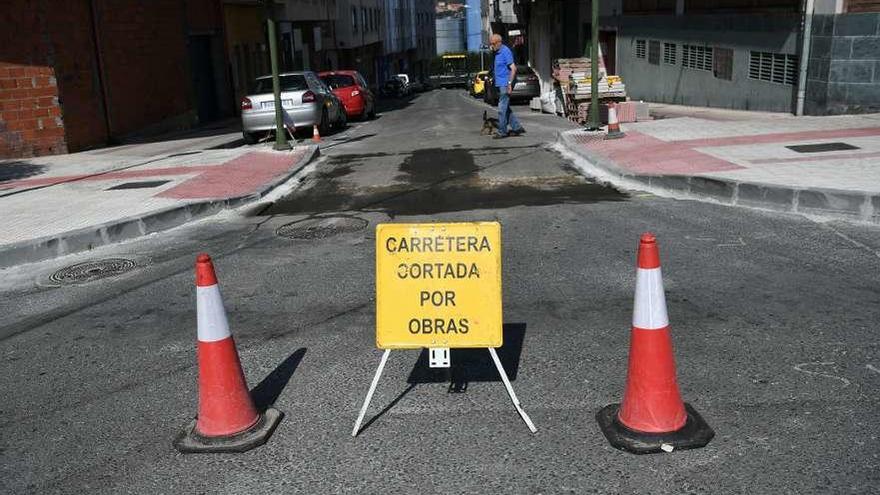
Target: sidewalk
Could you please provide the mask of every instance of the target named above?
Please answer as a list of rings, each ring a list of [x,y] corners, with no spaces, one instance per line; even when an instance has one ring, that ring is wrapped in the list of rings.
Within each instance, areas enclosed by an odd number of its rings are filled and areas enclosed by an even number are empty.
[[[565,148],[581,156],[601,171],[617,180],[633,182],[700,199],[709,198],[723,203],[876,223],[880,223],[880,114],[825,117],[796,117],[783,115],[773,118],[754,116],[750,118],[716,119],[681,117],[621,125],[627,136],[616,140],[604,140],[604,133],[592,133],[579,130],[560,132],[559,143]]]
[[[268,145],[247,146],[229,149],[209,149],[230,141],[228,136],[207,136],[167,141],[135,144],[71,154],[18,160],[0,160],[0,268],[61,256],[171,228],[200,217],[259,198],[302,168],[319,152],[315,146],[299,146],[288,152],[276,152]]]

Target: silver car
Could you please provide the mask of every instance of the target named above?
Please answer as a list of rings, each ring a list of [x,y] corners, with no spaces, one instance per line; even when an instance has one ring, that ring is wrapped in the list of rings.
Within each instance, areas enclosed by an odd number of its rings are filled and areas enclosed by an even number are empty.
[[[281,100],[285,125],[292,125],[297,129],[311,129],[313,125],[318,125],[321,134],[326,134],[331,126],[344,127],[346,123],[346,114],[340,101],[312,70],[280,73]],[[260,135],[276,130],[272,76],[264,76],[256,79],[252,93],[241,100],[242,131],[245,141],[249,144],[256,143]]]

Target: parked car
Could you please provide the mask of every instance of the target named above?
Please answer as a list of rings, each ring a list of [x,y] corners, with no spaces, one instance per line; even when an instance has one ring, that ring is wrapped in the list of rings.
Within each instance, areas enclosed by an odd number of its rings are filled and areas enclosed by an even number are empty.
[[[392,97],[402,97],[406,95],[406,94],[403,82],[397,78],[392,78],[384,82],[380,89],[381,96]]]
[[[487,74],[488,76],[489,71],[480,71],[475,74],[471,80],[469,87],[471,95],[476,97],[483,95],[485,88],[485,81]]]
[[[314,71],[298,71],[280,74],[281,98],[284,120],[287,125],[293,124],[297,129],[310,128],[317,124],[322,135],[327,133],[331,126],[344,127],[348,119],[342,103],[320,79]],[[256,142],[261,132],[274,131],[276,127],[275,118],[272,76],[262,76],[255,80],[253,89],[250,94],[242,98],[241,105],[242,128],[245,142],[252,144]]]
[[[359,72],[352,70],[342,70],[338,71],[328,71],[319,73],[320,78],[342,102],[348,117],[365,119],[375,117],[375,98],[364,78]]]
[[[540,86],[537,75],[530,67],[523,65],[517,65],[517,72],[511,95],[511,101],[516,101],[529,100],[534,97],[540,96]],[[489,71],[484,81],[484,101],[489,104],[493,105],[497,105],[499,96],[498,89],[494,84],[494,71]]]

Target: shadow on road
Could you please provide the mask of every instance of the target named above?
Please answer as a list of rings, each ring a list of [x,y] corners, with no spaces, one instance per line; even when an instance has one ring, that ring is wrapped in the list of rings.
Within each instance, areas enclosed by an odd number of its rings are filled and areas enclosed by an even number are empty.
[[[15,160],[13,161],[6,161],[0,162],[0,183],[11,181],[19,180],[43,174],[47,166],[34,164],[24,161]]]
[[[428,364],[428,349],[423,349],[412,369],[407,380],[411,384],[449,382],[449,393],[465,392],[469,382],[487,382],[502,381],[487,349],[483,348],[473,349],[451,349],[450,354],[451,368],[430,368]],[[508,323],[503,325],[503,346],[496,350],[508,377],[512,382],[516,379],[527,325],[523,323]]]
[[[251,391],[251,396],[257,409],[262,412],[272,406],[278,398],[302,360],[307,350],[306,348],[300,348],[295,351],[280,364],[255,387]]]
[[[469,382],[500,382],[501,378],[487,349],[483,348],[474,349],[451,349],[451,368],[428,368],[428,349],[422,350],[407,379],[408,386],[380,411],[369,419],[357,433],[361,433],[388,412],[419,384],[449,382],[448,393],[465,393]],[[511,381],[516,380],[527,324],[523,323],[509,323],[503,325],[503,346],[497,349],[498,356],[506,373]]]

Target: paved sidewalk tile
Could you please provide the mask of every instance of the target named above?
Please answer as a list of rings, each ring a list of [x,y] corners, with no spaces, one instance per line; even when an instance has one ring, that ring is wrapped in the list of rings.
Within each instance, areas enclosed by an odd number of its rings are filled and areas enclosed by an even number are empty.
[[[0,207],[4,213],[0,217],[0,247],[54,236],[127,219],[140,217],[169,208],[212,200],[224,200],[251,195],[289,175],[291,168],[306,156],[310,148],[300,147],[288,152],[277,152],[265,147],[245,147],[233,149],[186,152],[150,158],[113,154],[98,155],[87,153],[13,162],[0,162]]]
[[[816,117],[726,121],[710,120],[687,117],[622,125],[627,137],[616,140],[604,140],[600,134],[574,133],[571,138],[587,150],[608,160],[629,173],[649,175],[686,175],[771,185],[797,189],[824,189],[866,193],[880,193],[880,120],[877,115],[860,116]],[[843,143],[838,151],[798,152],[791,145]]]

